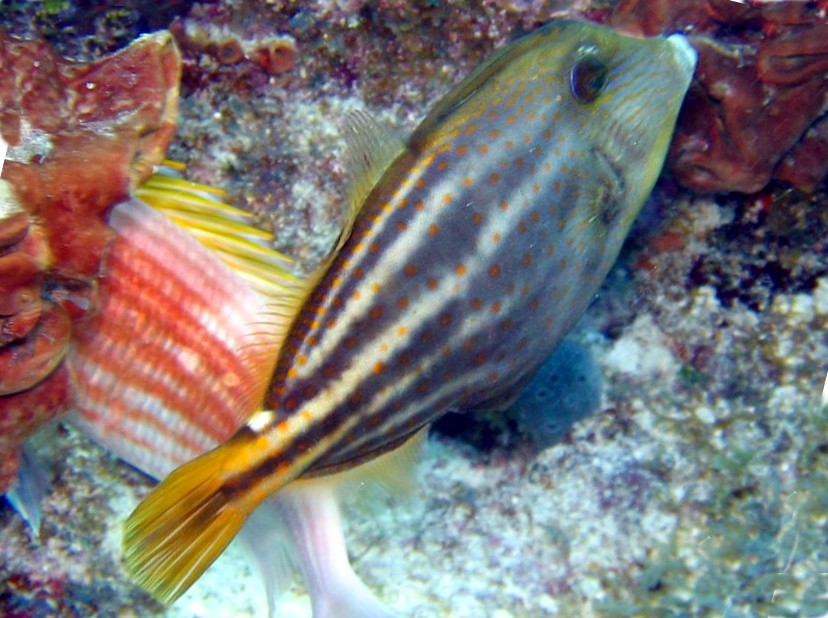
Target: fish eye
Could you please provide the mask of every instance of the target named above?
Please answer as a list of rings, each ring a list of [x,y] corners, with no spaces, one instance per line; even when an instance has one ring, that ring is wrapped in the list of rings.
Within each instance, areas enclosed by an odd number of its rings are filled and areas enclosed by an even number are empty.
[[[606,63],[599,58],[594,49],[583,50],[583,55],[577,59],[570,73],[570,87],[575,98],[582,103],[587,103],[595,100],[603,90],[607,83],[608,69]]]

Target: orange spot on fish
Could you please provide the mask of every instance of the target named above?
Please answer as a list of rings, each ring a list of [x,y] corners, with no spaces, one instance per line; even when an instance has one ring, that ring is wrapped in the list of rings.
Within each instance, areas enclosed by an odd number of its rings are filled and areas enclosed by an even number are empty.
[[[407,223],[403,221],[399,221],[401,222],[397,222],[396,227],[397,231],[400,232],[404,232],[407,228]]]
[[[359,300],[361,297],[361,291],[359,290],[355,290],[352,294],[352,298],[355,300]]]
[[[467,145],[463,144],[460,145],[456,147],[456,154],[459,156],[464,156],[468,153],[468,149]]]
[[[524,158],[522,157],[516,157],[514,160],[514,166],[518,168],[522,168],[524,164]]]
[[[526,232],[527,231],[527,227],[526,222],[522,221],[518,224],[517,228],[518,232],[522,234]]]
[[[344,345],[346,349],[351,349],[355,348],[358,342],[357,337],[352,335],[348,335],[344,340]]]
[[[445,159],[441,159],[443,160],[440,160],[437,166],[438,171],[443,172],[447,170],[448,168],[448,163]]]
[[[502,238],[500,233],[493,233],[492,236],[492,241],[496,244],[500,242]]]
[[[482,217],[483,216],[478,213],[474,213],[472,216],[472,223],[476,225],[480,225],[482,222]]]
[[[481,144],[478,148],[478,152],[481,154],[488,154],[489,150],[489,146],[486,144]]]
[[[522,263],[524,266],[528,266],[532,264],[533,259],[531,255],[527,253],[522,256]]]
[[[407,334],[408,330],[406,326],[399,326],[396,331],[398,336],[403,337]]]
[[[418,271],[417,266],[412,263],[408,263],[404,268],[404,272],[406,276],[410,277],[414,277],[417,273]]]
[[[494,301],[491,306],[490,309],[493,314],[496,314],[500,313],[502,306],[500,301]]]
[[[467,176],[468,177],[464,177],[462,182],[463,186],[468,188],[469,187],[473,186],[474,182],[472,178]]]
[[[494,173],[490,174],[489,179],[490,184],[498,184],[501,178],[500,174],[498,173]]]
[[[418,200],[415,204],[414,206],[415,210],[419,211],[423,211],[425,207],[425,204],[423,200]]]
[[[489,134],[491,139],[493,140],[497,140],[500,136],[500,131],[497,129],[492,129]]]
[[[382,306],[378,305],[371,309],[369,314],[371,319],[376,320],[380,319],[383,314],[383,310]]]
[[[438,288],[439,284],[438,280],[434,278],[430,278],[428,279],[427,280],[427,287],[431,290],[435,290]]]
[[[376,375],[382,374],[384,372],[385,368],[385,363],[381,361],[379,361],[374,365],[373,369],[373,373]]]
[[[509,210],[510,206],[509,202],[505,200],[504,200],[500,202],[499,206],[501,210],[505,212]]]
[[[488,270],[488,273],[491,278],[498,278],[501,274],[501,267],[497,264],[493,264],[495,265],[490,266]]]
[[[403,296],[398,299],[397,304],[398,308],[402,310],[406,309],[407,308],[409,304],[409,300],[407,296]]]
[[[454,199],[452,194],[451,193],[447,193],[443,195],[442,200],[443,204],[446,205],[450,205],[453,200]]]
[[[436,236],[439,232],[439,227],[436,223],[432,223],[428,228],[427,232],[429,236],[433,236],[432,237]]]
[[[475,298],[471,299],[470,304],[471,308],[476,311],[480,309],[483,305],[482,301],[478,298]]]
[[[455,268],[455,273],[458,277],[462,277],[466,275],[467,271],[466,267],[462,264],[458,264]]]
[[[445,313],[441,315],[439,319],[439,323],[442,327],[446,327],[450,325],[452,321],[452,317],[450,313]]]
[[[295,397],[289,397],[285,402],[285,406],[286,410],[291,411],[295,411],[299,404],[299,400]]]

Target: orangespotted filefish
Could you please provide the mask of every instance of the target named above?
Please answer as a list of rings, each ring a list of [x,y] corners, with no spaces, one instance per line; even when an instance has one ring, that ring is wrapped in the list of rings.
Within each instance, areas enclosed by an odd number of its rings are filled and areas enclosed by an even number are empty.
[[[660,173],[679,110],[695,67],[695,54],[683,36],[634,40],[593,24],[559,20],[502,49],[458,85],[433,110],[405,143],[397,142],[361,116],[351,122],[357,172],[352,201],[353,218],[329,260],[310,281],[285,336],[259,411],[225,444],[174,471],[141,503],[124,525],[127,568],[156,598],[169,603],[181,595],[222,551],[261,502],[300,489],[310,503],[316,487],[328,487],[340,475],[353,474],[410,451],[430,422],[449,409],[497,409],[507,406],[587,306],[615,260],[629,228]]]

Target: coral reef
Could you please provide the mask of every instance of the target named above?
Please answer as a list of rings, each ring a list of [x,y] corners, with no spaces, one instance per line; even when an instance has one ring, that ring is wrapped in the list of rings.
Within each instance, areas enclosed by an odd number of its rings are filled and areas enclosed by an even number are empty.
[[[766,70],[775,81],[758,82],[779,102],[804,85],[816,89],[822,60],[807,32],[822,32],[820,22],[792,23],[781,15],[798,8],[811,21],[825,3],[655,2],[621,4],[484,0],[474,5],[451,2],[402,3],[337,0],[314,2],[227,0],[195,5],[180,22],[192,32],[217,27],[237,32],[239,49],[248,38],[291,37],[296,51],[292,69],[273,75],[245,57],[234,63],[177,35],[184,57],[180,127],[170,151],[201,182],[225,187],[277,234],[281,247],[313,266],[336,238],[348,176],[340,163],[343,144],[337,122],[349,109],[364,108],[405,132],[462,75],[515,33],[531,30],[561,9],[620,24],[625,11],[630,29],[689,29],[707,61],[712,81],[696,84],[696,101],[716,122],[685,125],[685,154],[674,149],[674,170],[690,160],[684,182],[703,182],[698,190],[753,190],[789,166],[813,179],[792,184],[816,189],[810,197],[772,185],[758,195],[697,200],[668,181],[661,186],[632,243],[581,326],[604,372],[604,409],[576,424],[568,439],[538,453],[512,441],[493,441],[482,451],[441,436],[433,437],[422,462],[420,497],[395,507],[374,498],[355,503],[347,534],[355,568],[400,614],[424,618],[580,616],[824,616],[827,563],[825,408],[819,406],[828,355],[824,334],[828,324],[828,215],[818,147],[825,125],[796,106],[780,127],[791,142],[783,151],[763,118],[752,118],[746,102],[734,97],[717,103],[713,76],[755,98],[743,81]],[[263,616],[264,605],[242,559],[229,560],[177,605],[166,610],[136,590],[117,567],[120,520],[146,491],[147,480],[73,432],[60,432],[50,442],[63,466],[46,506],[42,536],[36,540],[7,508],[0,515],[0,613],[5,615],[112,616]],[[292,588],[284,616],[308,616],[307,597]],[[733,51],[749,68],[725,76]],[[778,60],[799,82],[785,83]],[[360,517],[369,501],[382,513]],[[754,160],[746,149],[752,138],[761,157]],[[708,183],[726,183],[732,170],[741,187]]]
[[[124,199],[161,161],[174,129],[179,81],[179,56],[166,32],[142,38],[123,51],[89,64],[67,62],[56,55],[44,41],[19,41],[0,32],[0,131],[9,148],[3,171],[0,229],[0,279],[3,299],[0,303],[0,430],[2,470],[0,474],[0,490],[5,490],[16,472],[18,448],[37,427],[61,412],[66,404],[68,377],[59,365],[71,335],[71,325],[96,308],[96,276],[112,233],[104,222],[108,209]]]
[[[813,191],[825,178],[828,166],[828,7],[824,2],[733,2],[729,0],[660,0],[653,2],[621,0],[608,20],[613,26],[624,31],[648,35],[682,31],[688,33],[699,55],[696,83],[689,94],[672,145],[671,168],[684,187],[701,192],[758,192],[772,179],[782,180],[805,191]]]

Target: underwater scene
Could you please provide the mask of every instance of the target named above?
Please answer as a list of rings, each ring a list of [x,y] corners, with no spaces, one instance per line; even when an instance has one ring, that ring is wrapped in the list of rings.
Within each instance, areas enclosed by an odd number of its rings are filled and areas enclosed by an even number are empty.
[[[3,618],[541,618],[826,618],[828,610],[828,2],[820,0],[226,0],[2,1],[0,9],[0,592]]]

